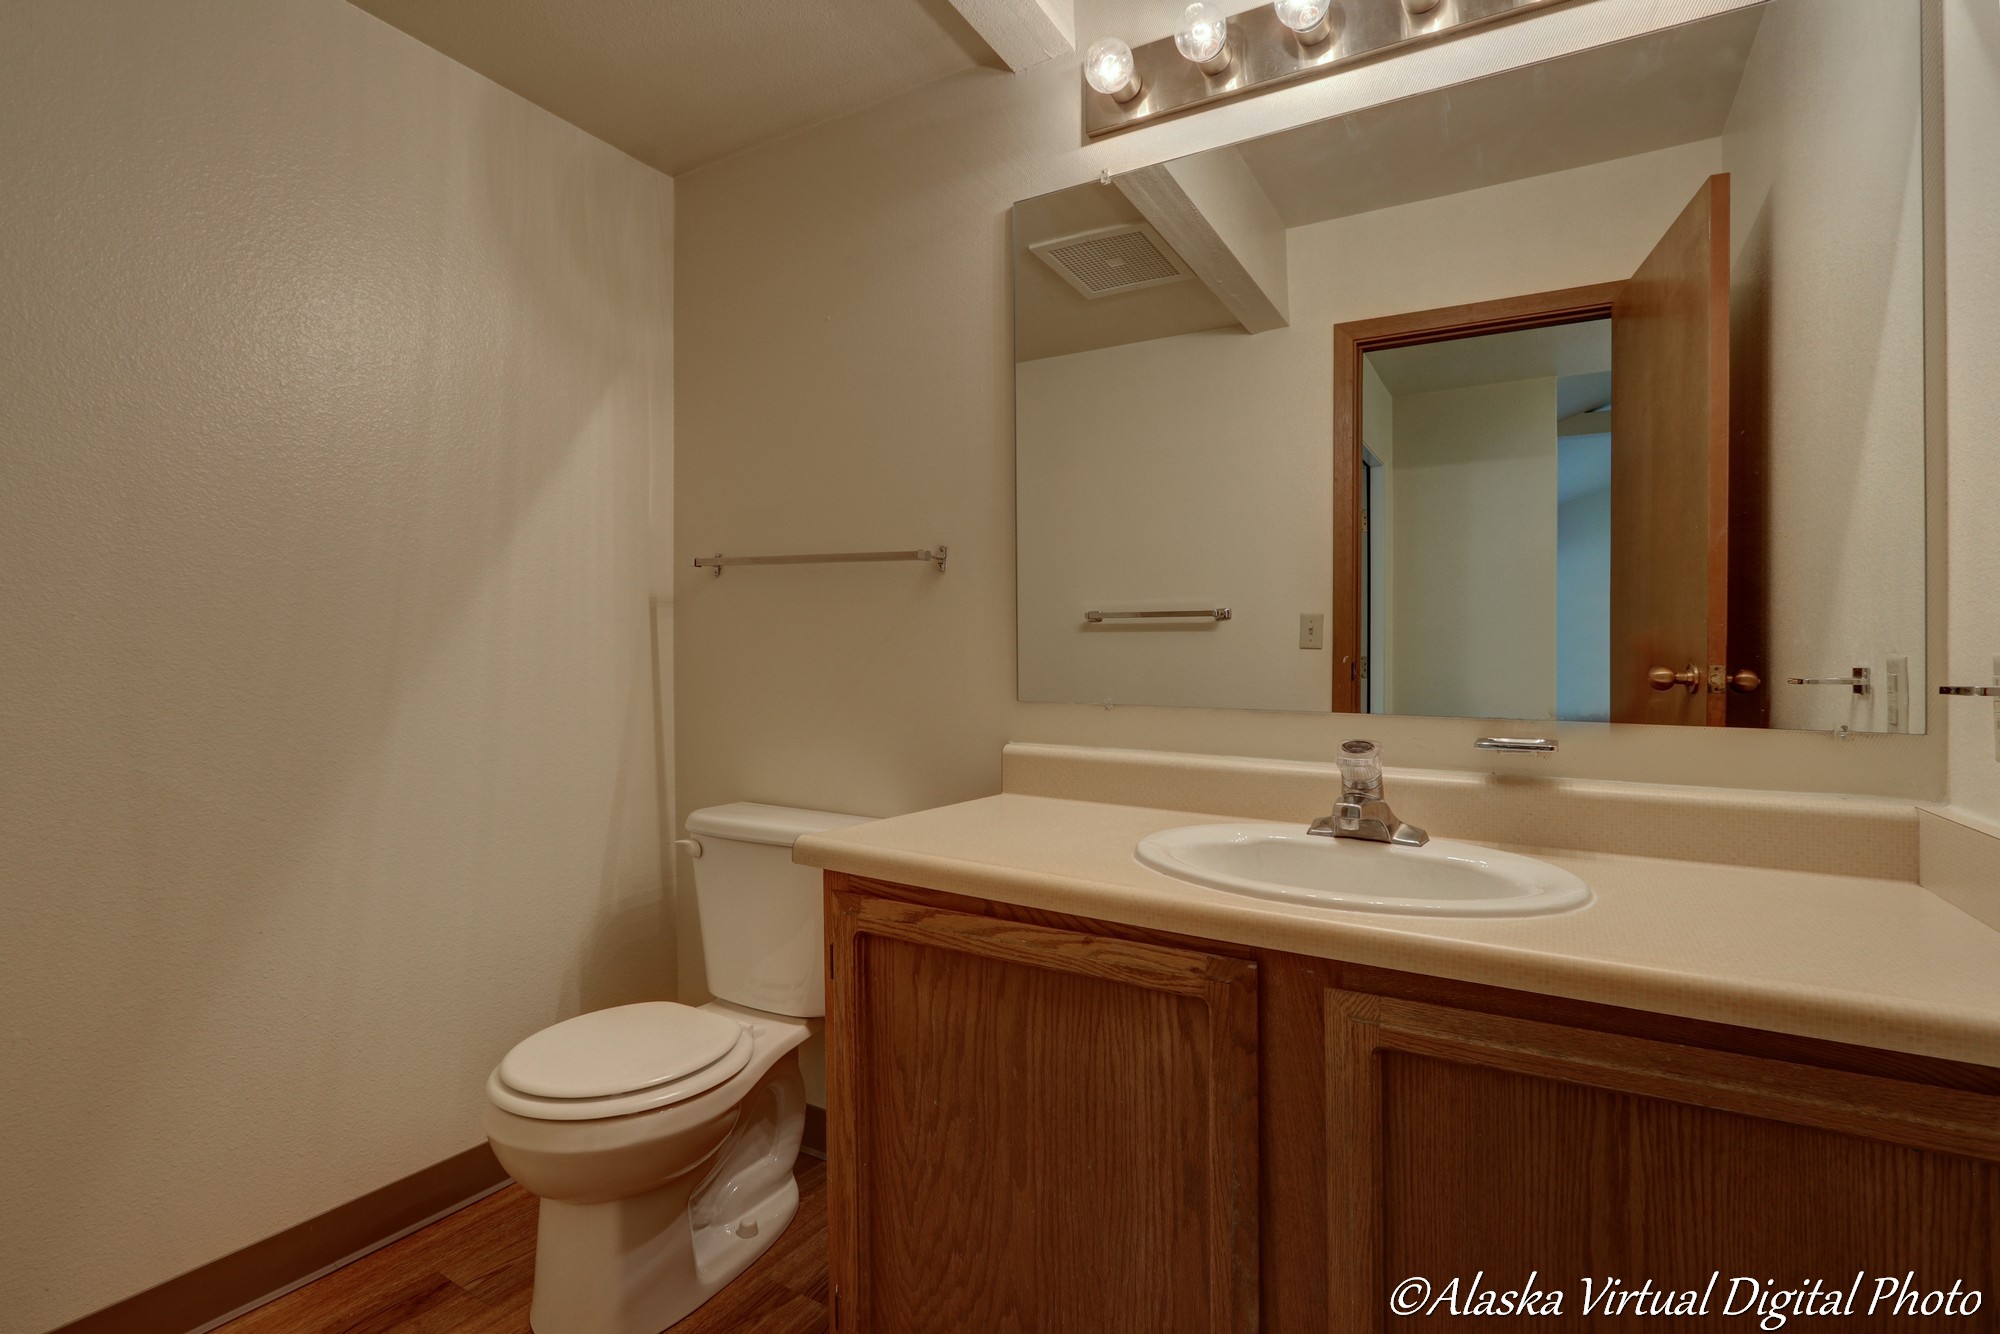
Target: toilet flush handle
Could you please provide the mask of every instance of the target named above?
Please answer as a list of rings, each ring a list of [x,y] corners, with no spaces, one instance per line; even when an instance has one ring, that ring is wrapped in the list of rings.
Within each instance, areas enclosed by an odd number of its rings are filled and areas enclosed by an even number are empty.
[[[681,838],[674,840],[674,847],[685,848],[691,858],[700,858],[704,851],[702,845],[696,838]]]

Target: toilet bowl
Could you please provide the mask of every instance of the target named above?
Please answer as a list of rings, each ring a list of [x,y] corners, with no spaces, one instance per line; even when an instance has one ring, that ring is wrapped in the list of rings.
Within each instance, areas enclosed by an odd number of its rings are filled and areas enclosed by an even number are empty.
[[[502,1165],[517,1182],[541,1199],[531,1325],[538,1334],[655,1334],[683,1318],[748,1266],[788,1225],[799,1203],[794,1174],[806,1104],[796,1050],[811,1032],[806,1024],[716,1002],[698,1009],[672,1005],[622,1007],[579,1017],[651,1020],[620,1025],[622,1038],[643,1037],[650,1026],[663,1038],[692,1016],[725,1020],[743,1035],[724,1056],[672,1083],[689,1086],[671,1097],[658,1088],[581,1098],[541,1097],[509,1086],[498,1068],[489,1079],[485,1130]],[[656,1106],[635,1109],[635,1104],[662,1098]]]
[[[805,1100],[798,1051],[825,1010],[819,874],[790,862],[790,844],[803,833],[861,823],[861,817],[739,803],[691,813],[687,830],[696,837],[696,892],[711,989],[719,999],[699,1007],[656,1001],[586,1013],[543,1030],[518,1043],[488,1076],[485,1130],[500,1162],[517,1182],[541,1199],[530,1325],[536,1334],[657,1334],[687,1316],[769,1248],[796,1213],[799,1196],[793,1172],[804,1126]]]

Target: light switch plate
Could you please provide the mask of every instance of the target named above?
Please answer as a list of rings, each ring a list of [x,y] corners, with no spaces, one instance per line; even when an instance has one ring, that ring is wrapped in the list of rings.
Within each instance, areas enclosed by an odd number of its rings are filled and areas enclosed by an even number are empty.
[[[1325,644],[1325,615],[1321,613],[1301,613],[1299,621],[1299,648],[1310,650],[1324,649]]]

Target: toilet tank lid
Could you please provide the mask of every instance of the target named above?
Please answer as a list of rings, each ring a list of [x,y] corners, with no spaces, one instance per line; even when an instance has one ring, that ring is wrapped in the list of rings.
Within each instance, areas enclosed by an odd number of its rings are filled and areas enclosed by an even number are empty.
[[[692,835],[790,847],[800,836],[871,822],[869,817],[755,803],[737,802],[694,810],[686,818],[686,829]]]

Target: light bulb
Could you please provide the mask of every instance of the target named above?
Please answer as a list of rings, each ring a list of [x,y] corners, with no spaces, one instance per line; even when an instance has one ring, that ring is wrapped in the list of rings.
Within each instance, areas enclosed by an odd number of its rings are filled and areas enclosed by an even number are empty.
[[[1274,0],[1273,8],[1280,22],[1294,33],[1304,45],[1313,45],[1324,40],[1330,35],[1331,25],[1328,18],[1330,0]]]
[[[1186,7],[1176,34],[1176,45],[1181,54],[1209,74],[1219,73],[1228,68],[1230,60],[1227,44],[1228,20],[1216,6],[1198,1]]]
[[[1100,39],[1089,48],[1084,65],[1085,78],[1091,88],[1121,103],[1130,102],[1142,92],[1142,83],[1136,75],[1133,53],[1125,42],[1115,37]]]

